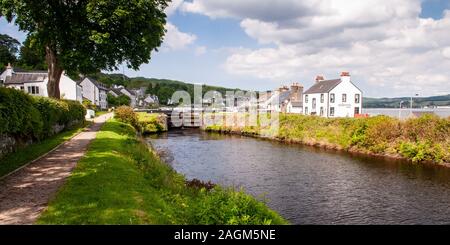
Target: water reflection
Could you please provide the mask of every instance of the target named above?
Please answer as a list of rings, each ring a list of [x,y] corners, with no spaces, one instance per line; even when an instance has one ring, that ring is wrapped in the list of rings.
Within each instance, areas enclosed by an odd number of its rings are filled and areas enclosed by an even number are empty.
[[[358,155],[328,151],[316,148],[292,145],[244,137],[206,133],[195,130],[179,130],[148,138],[158,151],[165,152],[167,158],[175,169],[189,178],[208,180],[228,186],[242,186],[251,194],[257,197],[263,195],[268,199],[268,205],[295,224],[450,224],[450,170],[442,167],[414,165],[400,161],[390,161]]]

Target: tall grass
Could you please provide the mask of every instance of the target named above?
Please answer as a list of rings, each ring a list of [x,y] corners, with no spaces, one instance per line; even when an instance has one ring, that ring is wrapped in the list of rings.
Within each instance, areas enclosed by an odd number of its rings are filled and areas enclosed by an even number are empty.
[[[402,157],[417,162],[428,161],[438,163],[446,162],[450,164],[450,118],[442,118],[432,115],[425,115],[419,118],[412,118],[405,121],[401,121],[397,119],[385,116],[379,116],[367,118],[344,118],[330,119],[312,116],[308,116],[292,114],[280,114],[280,127],[277,133],[270,135],[270,137],[281,141],[301,143],[311,145],[318,145],[337,149],[396,157]],[[225,126],[217,124],[205,128],[209,131],[228,132],[238,132],[244,134],[259,135],[262,129],[258,127],[247,127]]]

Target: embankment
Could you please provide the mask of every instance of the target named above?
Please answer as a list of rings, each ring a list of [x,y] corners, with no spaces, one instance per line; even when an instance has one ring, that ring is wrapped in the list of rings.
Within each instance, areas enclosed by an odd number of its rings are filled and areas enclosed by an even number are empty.
[[[243,192],[217,186],[213,187],[208,183],[203,183],[199,181],[188,181],[165,163],[160,160],[145,143],[137,137],[135,129],[129,124],[112,120],[106,123],[90,146],[88,151],[62,189],[38,221],[41,224],[288,224],[285,220],[261,202]]]
[[[203,128],[207,131],[225,133],[231,133],[272,139],[288,143],[296,143],[352,152],[401,159],[405,159],[415,162],[430,162],[450,166],[450,118],[443,119],[432,115],[425,115],[421,117],[402,121],[386,116],[380,116],[368,118],[344,118],[330,119],[318,117],[290,114],[279,114],[279,129],[268,135],[262,136],[261,132],[268,132],[260,125],[259,118],[256,126],[244,126],[226,125],[225,121]]]

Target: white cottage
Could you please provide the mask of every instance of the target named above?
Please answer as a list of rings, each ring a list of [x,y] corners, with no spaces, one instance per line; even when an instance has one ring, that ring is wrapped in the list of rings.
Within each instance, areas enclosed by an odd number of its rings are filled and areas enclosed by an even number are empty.
[[[351,75],[347,72],[342,72],[340,79],[326,80],[321,76],[318,76],[314,85],[306,91],[303,96],[303,113],[306,115],[317,115],[323,117],[335,118],[336,117],[355,117],[355,115],[361,114],[362,108],[362,91],[351,82]]]
[[[108,88],[103,84],[99,82],[92,78],[86,77],[80,83],[83,93],[83,97],[102,109],[102,110],[106,110],[108,107],[107,98]]]
[[[32,95],[39,96],[48,97],[47,85],[48,83],[48,75],[47,71],[27,71],[13,68],[13,67],[9,65],[6,69],[0,76],[0,82],[6,87],[14,88],[23,91]],[[61,77],[59,86],[60,90],[61,99],[73,100],[77,101],[82,102],[82,92],[81,87],[73,80],[65,74],[63,73]]]

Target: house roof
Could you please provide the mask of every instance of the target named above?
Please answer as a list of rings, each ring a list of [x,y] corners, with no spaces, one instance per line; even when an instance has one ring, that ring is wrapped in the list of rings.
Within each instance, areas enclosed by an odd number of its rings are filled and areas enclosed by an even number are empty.
[[[301,102],[292,102],[291,100],[290,104],[291,102],[292,107],[303,107],[303,103]]]
[[[4,83],[5,84],[19,84],[28,83],[43,82],[48,76],[48,74],[46,73],[40,73],[36,72],[34,73],[30,73],[26,72],[28,73],[13,73],[12,76],[6,76]]]
[[[335,79],[331,80],[325,80],[316,82],[313,86],[303,93],[306,94],[323,93],[327,93],[331,91],[334,88],[341,83],[341,79]]]
[[[109,88],[104,84],[90,77],[85,77],[90,81],[94,84],[94,85],[100,89],[107,90],[109,90]]]
[[[136,95],[135,91],[125,88],[121,88],[123,89],[129,93],[134,96],[136,96]]]
[[[113,89],[115,88],[111,89],[110,88],[109,92],[112,92],[119,96],[124,94],[119,90],[121,89]]]

